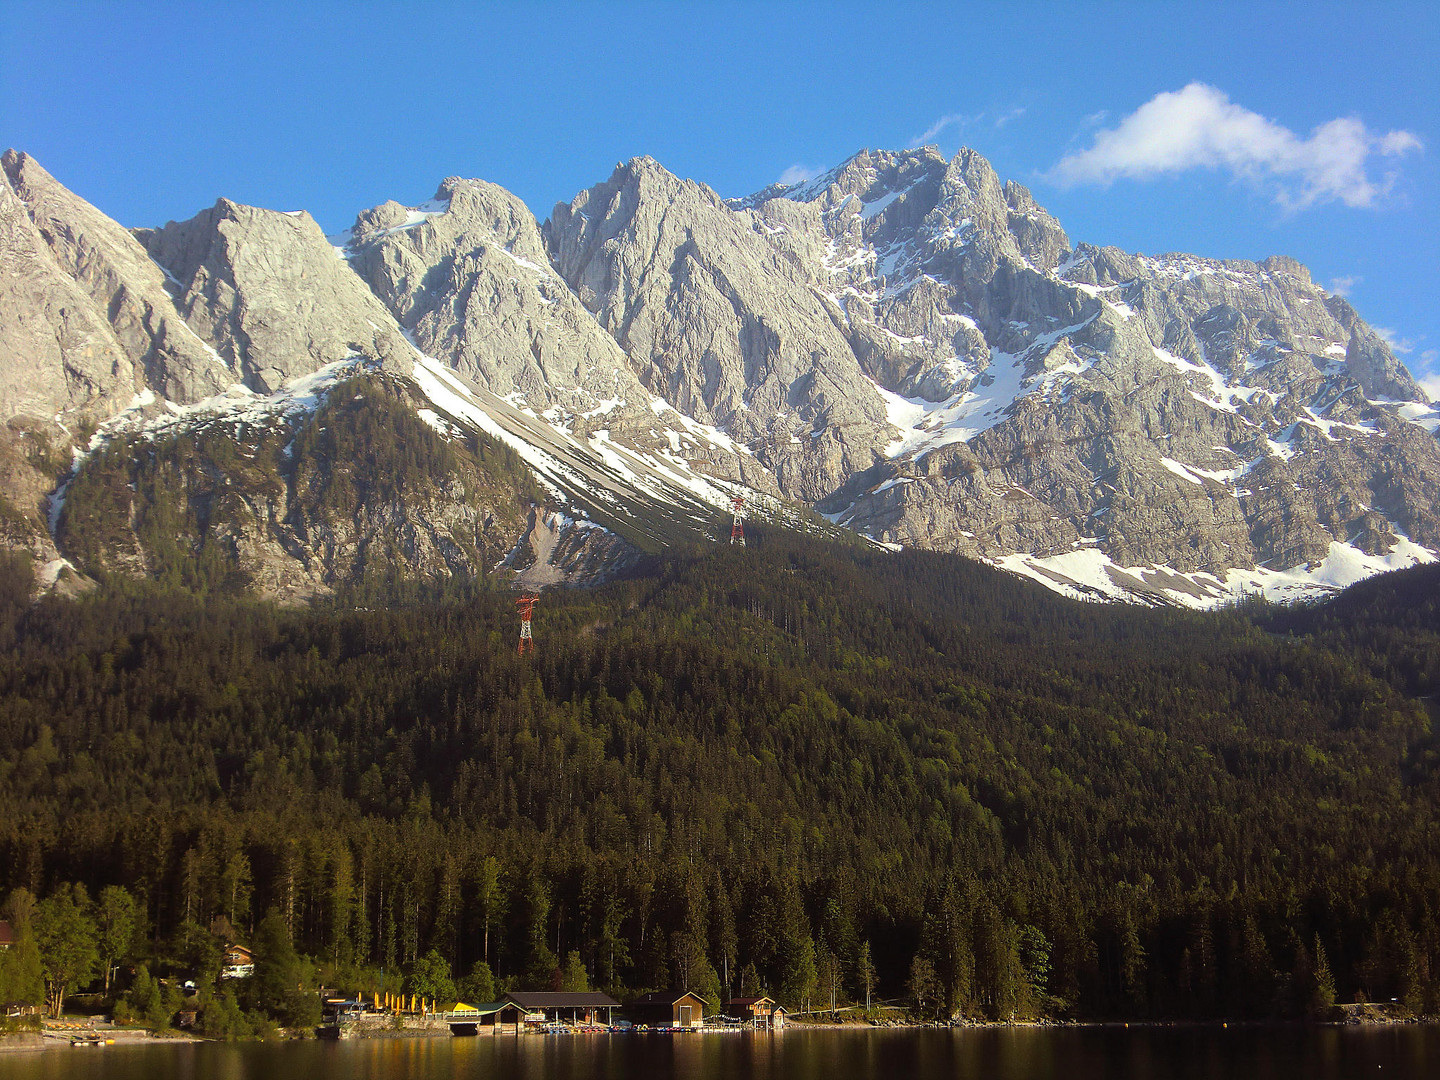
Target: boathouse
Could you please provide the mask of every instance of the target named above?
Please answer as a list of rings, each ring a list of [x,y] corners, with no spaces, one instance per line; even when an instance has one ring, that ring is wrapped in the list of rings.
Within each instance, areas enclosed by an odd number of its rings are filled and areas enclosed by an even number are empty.
[[[649,1025],[653,1027],[685,1030],[703,1028],[705,1002],[695,994],[689,991],[671,990],[649,994],[631,1003],[626,1010],[627,1015],[635,1022]]]
[[[505,1001],[519,1007],[524,1013],[524,1023],[531,1024],[564,1023],[610,1025],[614,1010],[620,1007],[618,1002],[604,993],[594,992],[514,992],[506,995]]]
[[[458,1002],[444,1016],[454,1035],[501,1034],[517,1034],[522,1028],[527,1010],[510,1001],[504,1000],[495,1002],[474,1005]]]
[[[725,1003],[725,1011],[727,1015],[739,1018],[743,1024],[759,1028],[784,1028],[787,1011],[767,996],[732,999]]]

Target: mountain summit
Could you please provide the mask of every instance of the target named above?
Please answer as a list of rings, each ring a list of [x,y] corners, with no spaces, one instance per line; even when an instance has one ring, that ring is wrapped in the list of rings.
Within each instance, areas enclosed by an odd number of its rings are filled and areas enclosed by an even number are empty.
[[[1210,606],[1255,588],[1294,596],[1433,557],[1440,548],[1440,415],[1380,337],[1294,260],[1215,261],[1182,254],[1143,256],[1071,241],[1060,223],[971,149],[947,158],[932,148],[860,152],[817,179],[732,200],[637,157],[539,222],[516,197],[486,181],[447,178],[426,204],[365,209],[343,235],[326,238],[311,218],[219,201],[187,222],[127,231],[65,189],[25,154],[6,152],[0,189],[0,382],[3,542],[37,556],[45,583],[108,571],[155,574],[198,559],[234,585],[300,597],[370,575],[438,581],[531,573],[531,582],[598,580],[679,539],[717,536],[732,495],[792,528],[853,530],[880,544],[932,548],[984,559],[1073,595]]]

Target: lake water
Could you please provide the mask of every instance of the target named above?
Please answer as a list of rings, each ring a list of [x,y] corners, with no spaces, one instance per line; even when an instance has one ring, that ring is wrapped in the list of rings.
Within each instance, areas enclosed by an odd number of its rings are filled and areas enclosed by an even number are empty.
[[[1324,1080],[1365,1077],[1392,1080],[1433,1080],[1440,1075],[1440,1026],[1412,1025],[1386,1028],[1132,1028],[845,1031],[788,1031],[782,1034],[620,1035],[400,1039],[236,1045],[204,1044],[62,1049],[39,1053],[0,1055],[0,1077],[27,1080],[414,1080],[854,1080],[1142,1080]]]

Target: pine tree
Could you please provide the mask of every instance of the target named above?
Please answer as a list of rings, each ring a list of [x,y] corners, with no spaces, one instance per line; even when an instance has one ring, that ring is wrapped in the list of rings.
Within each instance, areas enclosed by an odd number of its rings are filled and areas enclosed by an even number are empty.
[[[1335,982],[1324,946],[1318,933],[1314,937],[1313,954],[1314,980],[1308,1004],[1309,1011],[1314,1017],[1325,1017],[1333,1007],[1337,998]]]
[[[867,940],[862,943],[855,964],[855,975],[857,988],[864,996],[865,1008],[868,1015],[871,1008],[871,995],[876,983],[876,971],[872,960],[870,942]]]

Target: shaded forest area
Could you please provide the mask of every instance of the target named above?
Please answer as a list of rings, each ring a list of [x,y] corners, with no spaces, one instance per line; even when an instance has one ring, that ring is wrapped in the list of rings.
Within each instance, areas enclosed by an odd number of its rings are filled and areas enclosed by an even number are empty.
[[[512,598],[496,591],[459,602],[357,610],[355,597],[301,610],[114,579],[82,600],[27,603],[28,568],[6,567],[0,594],[0,887],[46,898],[122,887],[139,902],[130,960],[156,972],[194,966],[195,941],[219,926],[291,939],[333,985],[363,989],[401,972],[538,989],[581,981],[618,993],[683,984],[715,996],[763,987],[789,1004],[905,994],[937,1016],[1260,1017],[1323,1014],[1333,1001],[1397,999],[1417,1013],[1440,1005],[1440,742],[1422,696],[1436,692],[1437,637],[1431,577],[1395,575],[1319,608],[1200,614],[1075,603],[967,560],[937,554],[852,551],[756,527],[749,547],[674,553],[654,576],[589,591],[547,592],[535,614],[536,655],[517,658]]]

